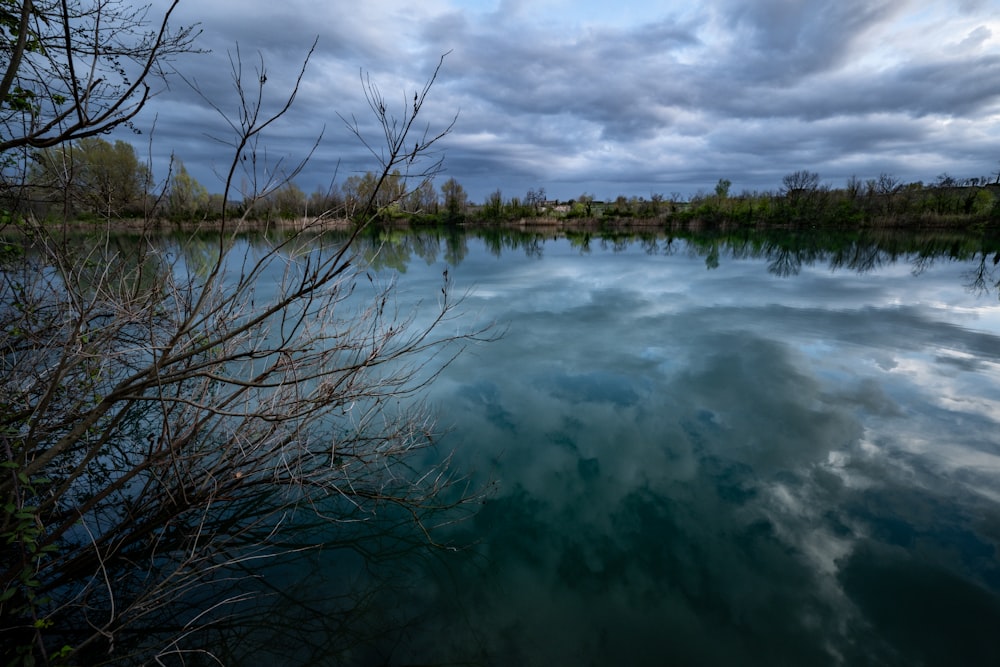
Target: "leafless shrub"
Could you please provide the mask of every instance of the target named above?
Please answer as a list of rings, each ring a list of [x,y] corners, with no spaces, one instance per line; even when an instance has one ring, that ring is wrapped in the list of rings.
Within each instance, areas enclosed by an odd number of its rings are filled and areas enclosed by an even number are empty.
[[[433,545],[435,512],[471,501],[478,491],[457,485],[447,460],[428,469],[415,466],[414,453],[433,444],[436,424],[417,399],[420,391],[465,343],[489,338],[488,328],[462,328],[447,272],[435,301],[411,312],[396,304],[394,286],[367,274],[355,254],[361,223],[345,237],[332,238],[313,233],[321,218],[263,243],[248,244],[240,236],[243,221],[225,218],[215,239],[166,242],[145,234],[130,247],[112,233],[88,242],[27,222],[22,247],[6,254],[0,278],[0,496],[5,504],[0,537],[0,643],[9,648],[5,658],[38,664],[208,657],[212,649],[192,639],[208,623],[218,623],[252,593],[236,584],[259,564],[314,545],[302,528],[366,523],[388,508],[403,512]],[[381,180],[400,167],[422,180],[433,177],[441,163],[435,155],[426,167],[420,161],[451,128],[409,139],[440,64],[397,121],[369,79],[364,79],[369,101],[384,131],[385,149],[366,143],[379,160]],[[299,80],[273,113],[262,113],[266,77],[257,72],[248,87],[237,55],[232,65],[242,111],[231,123],[233,156],[226,180],[226,197],[240,168],[258,163],[261,135],[291,107]],[[125,638],[140,628],[147,630],[143,644]],[[376,213],[374,195],[362,213],[370,220]],[[265,194],[277,184],[259,184]]]

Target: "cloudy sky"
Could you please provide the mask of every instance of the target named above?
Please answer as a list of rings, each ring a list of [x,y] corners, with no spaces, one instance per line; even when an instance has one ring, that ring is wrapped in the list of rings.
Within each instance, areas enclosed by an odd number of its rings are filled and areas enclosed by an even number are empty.
[[[236,111],[229,61],[238,44],[246,71],[264,61],[268,76],[265,92],[276,106],[282,98],[314,39],[319,39],[291,114],[264,139],[271,164],[287,168],[307,152],[321,132],[324,138],[297,183],[306,193],[374,165],[338,116],[357,116],[366,130],[369,118],[358,73],[367,71],[399,113],[432,73],[441,55],[448,54],[423,112],[432,129],[444,127],[458,113],[453,132],[443,140],[445,177],[455,176],[477,202],[499,187],[506,198],[543,186],[549,197],[691,194],[712,188],[721,177],[731,179],[734,191],[777,189],[783,175],[802,168],[817,171],[824,182],[839,188],[851,174],[870,179],[886,171],[906,181],[932,181],[943,171],[957,177],[994,176],[1000,167],[1000,8],[998,0],[708,0],[699,3],[637,0],[600,1],[542,0],[391,0],[317,3],[305,0],[182,0],[175,16],[179,24],[201,23],[203,54],[181,57],[174,65],[223,110]],[[215,172],[227,166],[225,122],[189,88],[176,80],[146,110],[138,125],[148,130],[155,116],[154,163],[173,150],[210,191],[222,190]],[[134,139],[144,153],[148,136]]]

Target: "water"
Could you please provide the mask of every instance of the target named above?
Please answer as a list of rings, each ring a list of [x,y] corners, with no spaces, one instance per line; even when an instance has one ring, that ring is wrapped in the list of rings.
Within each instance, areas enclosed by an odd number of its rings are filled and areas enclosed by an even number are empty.
[[[376,612],[343,653],[339,637],[312,638],[337,662],[360,664],[637,665],[875,665],[1000,664],[1000,310],[992,255],[945,243],[952,257],[889,242],[881,248],[849,242],[816,247],[742,239],[424,238],[420,244],[397,236],[388,253],[407,299],[433,298],[446,268],[459,290],[470,290],[463,307],[470,318],[493,320],[506,332],[499,341],[471,347],[442,373],[427,396],[450,431],[441,444],[476,484],[497,483],[477,514],[434,535],[455,548],[389,561],[390,581],[367,601]],[[310,588],[344,581],[345,563],[331,555],[301,570]]]
[[[422,625],[384,655],[393,663],[471,659],[498,664],[988,664],[1000,661],[1000,564],[996,551],[1000,530],[1000,447],[996,420],[1000,417],[1000,310],[996,293],[970,289],[978,264],[944,260],[926,266],[909,256],[883,257],[861,272],[831,268],[829,256],[784,270],[773,256],[734,258],[731,246],[718,259],[687,242],[590,244],[589,252],[563,238],[495,254],[474,238],[463,261],[450,269],[458,285],[472,288],[466,308],[506,327],[503,340],[467,351],[433,387],[433,398],[453,430],[445,444],[456,449],[459,463],[499,481],[499,491],[451,538],[475,544],[425,570],[407,602],[423,606]],[[438,263],[414,262],[402,288],[439,272]]]

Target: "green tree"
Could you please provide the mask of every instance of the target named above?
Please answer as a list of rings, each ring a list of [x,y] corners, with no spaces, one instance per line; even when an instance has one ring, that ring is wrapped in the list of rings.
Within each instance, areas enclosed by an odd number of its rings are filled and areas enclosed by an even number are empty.
[[[378,194],[378,179],[375,173],[368,171],[361,175],[355,174],[348,177],[342,185],[342,192],[347,210],[348,217],[353,217],[359,212],[365,211],[370,203],[376,208],[381,208],[385,201],[386,197]]]
[[[150,179],[148,167],[139,160],[132,145],[121,140],[110,143],[101,138],[89,137],[61,146],[43,149],[36,152],[29,180],[33,188],[49,201],[59,201],[63,206],[64,213],[90,213],[110,218],[141,211],[141,202]]]
[[[444,208],[449,220],[455,221],[460,220],[465,216],[468,206],[468,197],[464,188],[456,179],[452,177],[445,181],[441,186],[441,192],[444,202]]]
[[[382,180],[376,199],[379,208],[392,208],[396,209],[401,208],[403,200],[406,196],[408,191],[407,179],[398,168],[395,169]]]
[[[438,194],[433,182],[428,180],[424,182],[419,186],[411,191],[407,196],[405,207],[406,211],[413,214],[434,215],[438,213]]]
[[[213,219],[218,219],[226,217],[230,214],[229,208],[232,208],[231,203],[227,203],[222,193],[210,193],[208,197],[207,208],[208,216]]]
[[[172,175],[170,180],[167,201],[168,211],[170,216],[177,219],[191,220],[200,214],[204,215],[208,211],[209,195],[207,189],[203,186],[189,173],[181,160],[173,157]]]
[[[728,179],[719,179],[715,187],[715,196],[721,200],[728,198],[732,182]]]
[[[570,205],[570,209],[566,215],[570,218],[587,218],[587,204],[584,202],[575,200],[571,200]]]
[[[343,215],[344,209],[344,201],[341,192],[334,187],[319,187],[310,194],[308,202],[308,210],[311,215],[318,216]]]
[[[392,210],[400,209],[407,194],[406,178],[399,169],[395,167],[389,174],[380,175],[370,171],[366,172],[362,175],[353,175],[347,178],[342,185],[342,192],[349,217],[355,217],[359,211],[365,211],[369,206],[373,206],[378,212],[380,218]]]
[[[503,218],[504,210],[504,200],[500,188],[490,193],[483,205],[480,214],[485,220],[498,221]]]
[[[307,208],[307,198],[305,194],[298,186],[291,182],[287,183],[273,191],[267,198],[271,213],[274,217],[287,220],[305,217]]]
[[[971,212],[976,215],[985,215],[990,213],[994,210],[995,202],[995,197],[987,188],[981,188],[976,191],[971,208]]]

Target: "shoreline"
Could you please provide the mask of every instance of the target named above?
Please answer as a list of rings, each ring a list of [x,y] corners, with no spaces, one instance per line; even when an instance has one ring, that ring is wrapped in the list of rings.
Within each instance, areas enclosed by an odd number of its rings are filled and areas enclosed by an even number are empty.
[[[646,218],[622,217],[596,217],[574,218],[552,217],[523,218],[511,220],[465,220],[454,222],[430,219],[396,218],[369,222],[364,226],[374,229],[396,230],[453,229],[476,231],[496,229],[549,233],[626,233],[724,231],[867,231],[947,231],[967,233],[1000,232],[1000,221],[986,216],[942,216],[922,217],[888,216],[864,222],[847,221],[842,224],[802,221],[777,222],[762,220],[736,220],[725,218],[686,217],[679,219],[674,215]],[[164,219],[121,218],[101,220],[77,220],[58,222],[28,222],[30,229],[43,228],[68,232],[105,232],[128,233],[153,232],[220,233],[323,232],[333,231],[346,232],[355,230],[357,223],[347,218],[306,218],[271,220],[238,219],[181,221]],[[9,222],[0,227],[0,234],[23,233],[27,231],[22,224]]]

